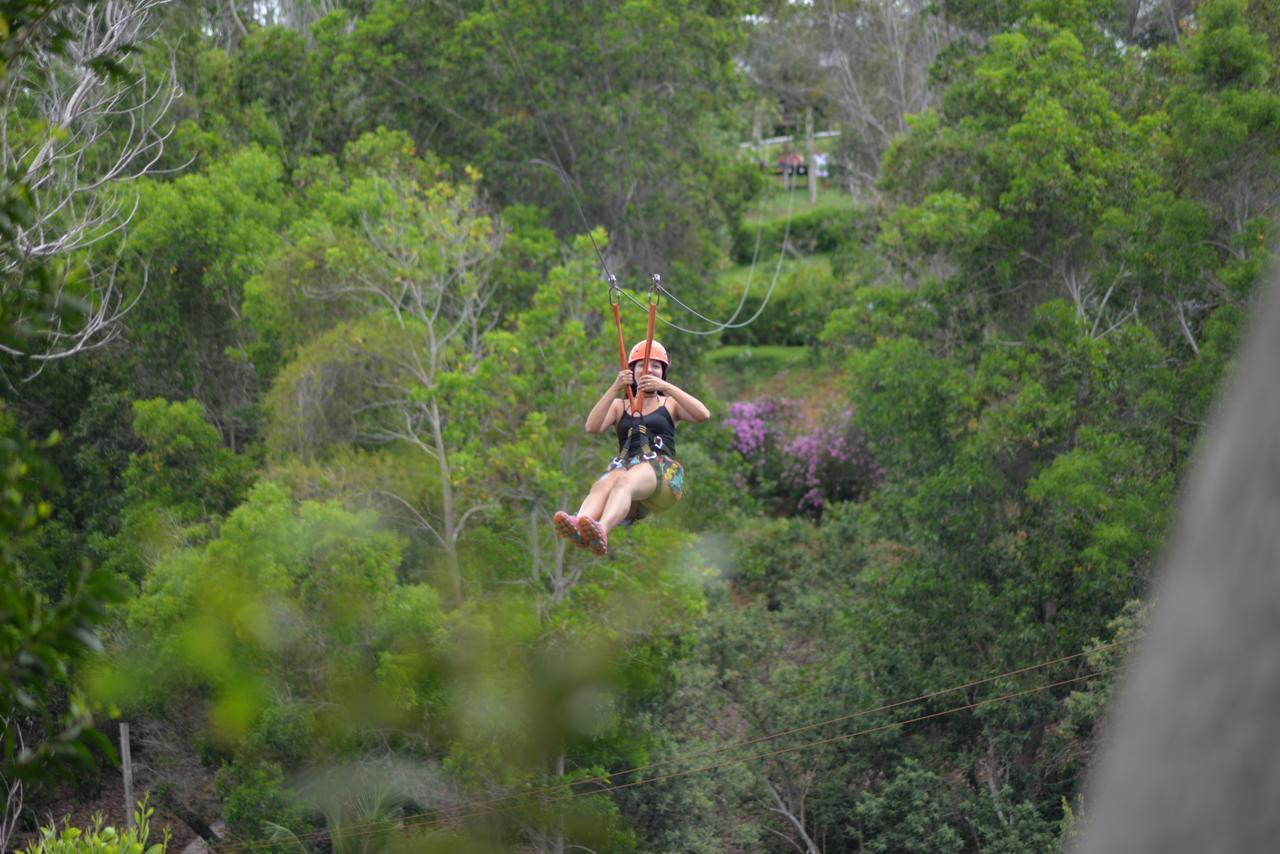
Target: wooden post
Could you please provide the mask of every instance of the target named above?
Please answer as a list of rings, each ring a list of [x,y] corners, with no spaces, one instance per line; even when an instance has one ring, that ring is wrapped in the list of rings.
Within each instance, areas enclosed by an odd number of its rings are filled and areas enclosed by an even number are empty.
[[[129,734],[129,724],[123,721],[120,725],[120,743],[124,782],[124,792],[128,826],[130,830],[135,829],[135,804],[133,794],[133,780]]]
[[[815,166],[815,152],[813,107],[810,103],[805,109],[805,133],[806,155],[808,186],[810,206],[817,203],[818,179]]]

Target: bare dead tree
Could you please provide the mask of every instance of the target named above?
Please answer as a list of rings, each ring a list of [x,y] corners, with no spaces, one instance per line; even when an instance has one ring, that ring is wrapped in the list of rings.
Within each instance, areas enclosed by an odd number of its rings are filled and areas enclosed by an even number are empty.
[[[805,162],[811,167],[814,162],[814,111],[823,100],[824,66],[820,22],[809,8],[794,4],[779,10],[776,18],[759,22],[753,30],[744,65],[747,76],[759,91],[776,98],[793,117],[801,117],[805,142]],[[816,202],[817,176],[813,167],[807,170],[810,205]]]
[[[1124,20],[1119,35],[1125,43],[1149,46],[1171,41],[1180,43],[1180,32],[1183,20],[1194,11],[1194,0],[1125,0],[1122,9]]]
[[[825,95],[845,135],[840,164],[851,178],[851,191],[870,191],[878,180],[880,159],[894,138],[906,130],[905,116],[935,105],[937,96],[929,87],[928,71],[938,53],[960,35],[934,12],[931,0],[817,0],[813,8],[824,32]]]
[[[1123,285],[1129,274],[1123,267],[1114,273],[1104,287],[1096,283],[1093,273],[1087,265],[1060,260],[1055,271],[1072,303],[1078,318],[1089,326],[1090,337],[1100,339],[1133,320],[1137,320],[1138,308],[1137,301],[1126,307],[1113,301],[1117,288]]]
[[[156,168],[173,126],[166,123],[169,109],[180,93],[172,67],[155,78],[133,52],[156,35],[156,11],[170,0],[109,0],[84,6],[69,5],[57,13],[74,36],[60,52],[39,51],[12,66],[0,92],[0,169],[19,176],[32,193],[33,211],[30,222],[17,228],[13,250],[0,256],[0,288],[23,288],[25,272],[38,265],[59,269],[57,262],[116,236],[127,227],[137,209],[138,193],[130,184]],[[0,351],[44,363],[105,345],[118,331],[118,323],[137,298],[127,299],[118,279],[119,260],[91,262],[78,272],[84,277],[81,309],[74,328],[65,327],[58,316],[28,347],[0,346]],[[65,271],[55,285],[54,306],[71,298]]]
[[[307,32],[314,23],[332,12],[342,8],[343,4],[335,0],[272,0],[272,2],[262,4],[270,14],[274,16],[274,22],[278,24],[300,32]]]

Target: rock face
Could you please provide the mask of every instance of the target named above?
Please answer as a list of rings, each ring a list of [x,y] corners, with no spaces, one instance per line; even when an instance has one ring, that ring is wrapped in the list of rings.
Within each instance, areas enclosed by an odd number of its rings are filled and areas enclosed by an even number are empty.
[[[1154,605],[1150,627],[1121,690],[1109,740],[1086,790],[1085,825],[1076,854],[1190,854],[1276,851],[1280,841],[1280,268],[1271,272],[1265,312],[1245,344],[1235,373],[1206,432],[1185,488],[1170,546],[1152,593]]]

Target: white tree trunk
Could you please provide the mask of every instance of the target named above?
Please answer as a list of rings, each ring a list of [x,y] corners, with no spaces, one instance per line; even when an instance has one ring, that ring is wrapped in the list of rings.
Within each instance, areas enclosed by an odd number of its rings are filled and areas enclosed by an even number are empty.
[[[782,799],[781,795],[769,779],[765,776],[764,781],[776,805],[769,810],[782,816],[789,822],[804,845],[805,854],[822,854],[820,849],[808,833],[805,827],[802,815],[798,815],[799,810],[793,807]]]
[[[374,400],[361,409],[371,417],[357,425],[354,438],[371,443],[404,443],[425,454],[437,467],[440,482],[431,509],[420,508],[402,495],[378,493],[398,503],[443,551],[454,597],[463,595],[458,549],[469,518],[492,507],[492,502],[479,502],[459,491],[455,461],[460,448],[450,437],[451,401],[438,398],[440,382],[447,375],[467,377],[479,362],[493,286],[487,270],[499,251],[501,236],[483,213],[475,186],[462,185],[449,195],[433,199],[413,177],[385,176],[386,203],[380,215],[365,223],[363,237],[371,251],[358,269],[321,277],[306,293],[322,299],[347,300],[357,297],[375,301],[400,331],[377,352]]]
[[[430,408],[431,437],[435,450],[435,456],[440,474],[441,492],[441,523],[443,544],[453,592],[457,602],[463,599],[462,583],[458,556],[459,524],[455,507],[451,468],[449,462],[449,451],[444,440],[443,419],[437,401],[432,400]]]

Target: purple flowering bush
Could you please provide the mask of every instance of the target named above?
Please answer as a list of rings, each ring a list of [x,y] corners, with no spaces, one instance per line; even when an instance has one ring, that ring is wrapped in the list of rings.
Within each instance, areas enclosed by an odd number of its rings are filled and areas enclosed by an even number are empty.
[[[750,490],[780,515],[802,514],[818,518],[826,505],[832,502],[861,500],[881,482],[885,473],[869,452],[863,435],[853,424],[850,410],[839,413],[814,426],[805,424],[794,401],[762,398],[754,401],[732,403],[725,424],[733,430],[735,448],[749,464],[749,475],[740,486]]]
[[[724,424],[734,431],[735,449],[749,461],[759,461],[779,442],[785,440],[785,426],[792,418],[795,408],[794,402],[764,398],[754,401],[731,403],[729,415]]]

